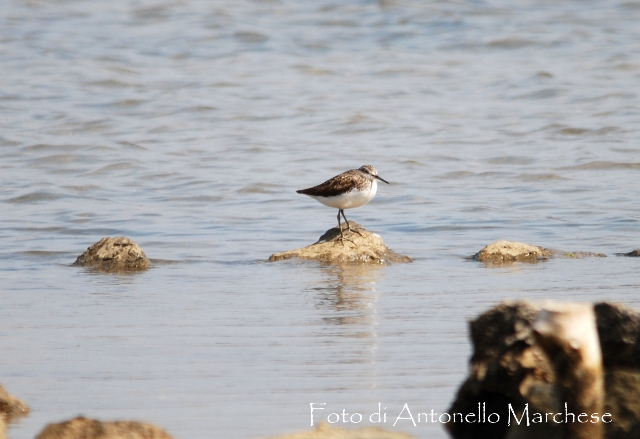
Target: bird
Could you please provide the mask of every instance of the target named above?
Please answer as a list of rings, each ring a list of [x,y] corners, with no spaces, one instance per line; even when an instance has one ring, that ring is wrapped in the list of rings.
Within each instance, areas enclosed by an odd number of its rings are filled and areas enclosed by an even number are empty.
[[[372,165],[364,165],[357,169],[349,170],[334,177],[319,185],[307,189],[297,190],[297,193],[306,195],[316,200],[324,205],[339,209],[337,217],[340,233],[340,238],[344,246],[344,237],[342,231],[340,215],[342,214],[347,226],[347,229],[352,232],[348,221],[344,213],[344,209],[354,208],[363,206],[373,199],[377,191],[377,183],[376,179],[388,184],[389,182],[379,177],[376,168]],[[361,236],[360,232],[356,230]]]

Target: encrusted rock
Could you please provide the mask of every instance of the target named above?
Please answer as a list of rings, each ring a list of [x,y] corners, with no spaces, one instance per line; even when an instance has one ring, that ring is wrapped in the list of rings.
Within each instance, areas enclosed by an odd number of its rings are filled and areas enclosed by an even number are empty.
[[[73,265],[80,266],[94,267],[106,271],[143,270],[147,269],[150,264],[148,259],[142,250],[136,243],[125,237],[114,237],[116,238],[105,237],[90,247],[81,255],[77,259]]]
[[[501,240],[487,246],[471,257],[472,259],[483,262],[493,264],[501,264],[517,262],[536,262],[550,259],[551,257],[572,258],[599,257],[606,257],[606,255],[600,253],[582,252],[569,252],[554,250],[519,242]]]
[[[473,346],[469,376],[461,386],[448,413],[478,413],[479,403],[484,413],[499,413],[500,421],[496,423],[450,423],[446,426],[454,439],[508,439],[543,438],[550,439],[567,437],[564,425],[551,422],[517,426],[512,419],[511,426],[507,425],[509,415],[508,404],[511,404],[519,419],[523,412],[525,404],[529,404],[529,412],[552,413],[564,412],[567,391],[566,382],[559,382],[553,363],[535,341],[532,326],[540,310],[540,306],[526,302],[510,302],[500,304],[481,315],[469,324]],[[611,414],[612,422],[605,425],[605,437],[609,439],[628,439],[640,437],[640,313],[618,305],[598,303],[594,307],[604,370],[605,388],[604,412]]]
[[[272,254],[268,261],[274,261],[290,259],[294,257],[309,260],[314,260],[331,263],[368,263],[379,264],[401,262],[412,262],[411,258],[398,254],[386,247],[382,239],[379,235],[366,231],[363,227],[354,222],[349,222],[352,231],[348,231],[344,222],[342,226],[344,241],[340,240],[340,231],[337,226],[327,231],[316,243],[300,249]]]
[[[65,422],[57,423],[52,423],[46,426],[44,430],[35,439],[173,439],[170,435],[155,425],[131,421],[103,422],[82,417],[78,417]]]
[[[270,438],[271,439],[413,439],[413,436],[400,432],[392,432],[376,427],[367,427],[356,429],[352,429],[348,430],[330,426],[324,422],[320,422],[315,429],[303,432],[288,434]]]

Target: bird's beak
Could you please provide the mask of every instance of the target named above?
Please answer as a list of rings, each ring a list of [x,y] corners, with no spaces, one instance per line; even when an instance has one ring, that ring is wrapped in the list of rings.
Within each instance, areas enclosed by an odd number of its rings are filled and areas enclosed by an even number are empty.
[[[388,184],[390,183],[378,176],[375,176],[375,178],[380,180],[386,183],[387,184]]]

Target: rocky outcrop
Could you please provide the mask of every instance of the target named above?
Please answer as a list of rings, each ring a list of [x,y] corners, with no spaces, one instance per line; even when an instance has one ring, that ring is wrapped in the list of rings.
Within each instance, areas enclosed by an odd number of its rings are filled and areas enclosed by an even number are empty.
[[[148,268],[150,263],[143,251],[136,243],[125,237],[117,237],[113,238],[107,237],[102,239],[90,247],[81,255],[76,260],[73,265],[97,268],[104,271],[121,271],[144,270]]]
[[[349,430],[329,426],[326,422],[321,422],[315,429],[303,432],[288,434],[270,438],[271,439],[414,439],[411,435],[399,432],[392,432],[376,427],[366,427],[357,429]]]
[[[514,411],[520,418],[527,406],[530,416],[537,412],[544,414],[564,412],[564,404],[571,399],[572,386],[565,380],[558,377],[564,373],[562,366],[570,363],[550,358],[549,354],[536,343],[533,325],[540,312],[541,306],[525,302],[513,302],[498,305],[469,323],[473,348],[469,376],[461,386],[448,413],[477,413],[480,404],[484,413],[499,413],[500,421],[496,423],[450,423],[446,426],[454,439],[479,439],[484,438],[505,439],[544,438],[548,439],[569,437],[566,425],[547,422],[517,425],[512,418],[508,427],[508,404],[512,405]],[[604,424],[606,439],[628,439],[640,437],[640,314],[621,306],[599,302],[593,307],[604,369],[604,413],[610,413],[612,422]]]
[[[536,262],[549,259],[553,257],[573,258],[596,257],[606,257],[606,255],[600,253],[582,252],[568,252],[549,249],[524,243],[501,240],[487,246],[471,257],[474,260],[491,264],[503,264],[517,262]]]
[[[634,250],[628,253],[623,253],[617,255],[621,256],[636,257],[640,257],[640,250]]]
[[[363,227],[354,222],[349,222],[352,231],[347,231],[346,224],[342,224],[344,240],[341,240],[340,231],[337,226],[327,231],[316,243],[300,249],[272,254],[268,261],[276,261],[297,258],[308,260],[313,260],[330,263],[355,263],[378,264],[402,262],[412,262],[411,258],[396,253],[387,247],[379,235],[366,231]]]
[[[47,425],[43,431],[35,439],[172,439],[172,437],[163,430],[153,425],[132,421],[103,422],[82,417],[77,418],[61,423],[54,423]]]

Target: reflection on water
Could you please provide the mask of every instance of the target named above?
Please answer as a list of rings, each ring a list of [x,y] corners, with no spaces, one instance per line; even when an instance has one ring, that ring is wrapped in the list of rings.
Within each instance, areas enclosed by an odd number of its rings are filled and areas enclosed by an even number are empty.
[[[369,389],[375,389],[379,386],[378,329],[379,322],[378,311],[379,293],[376,288],[383,275],[384,266],[379,265],[350,264],[337,266],[321,265],[323,280],[322,285],[311,289],[316,292],[315,303],[317,309],[328,312],[322,319],[321,336],[328,337],[335,343],[342,338],[349,343],[347,350],[338,353],[332,360],[348,367],[357,367],[359,386]]]
[[[375,327],[377,323],[377,309],[378,293],[376,289],[376,285],[382,275],[383,265],[367,265],[342,265],[336,266],[326,265],[320,266],[326,280],[323,285],[312,288],[317,294],[317,308],[336,310],[335,316],[323,318],[325,322],[336,325],[360,325],[358,334],[348,333],[349,337],[375,337]]]
[[[384,266],[380,265],[374,265],[355,264],[351,265],[322,265],[319,267],[327,280],[325,284],[313,289],[321,293],[320,298],[321,301],[319,306],[323,308],[332,308],[338,311],[368,308],[370,307],[364,302],[375,294],[375,286],[381,277]]]

